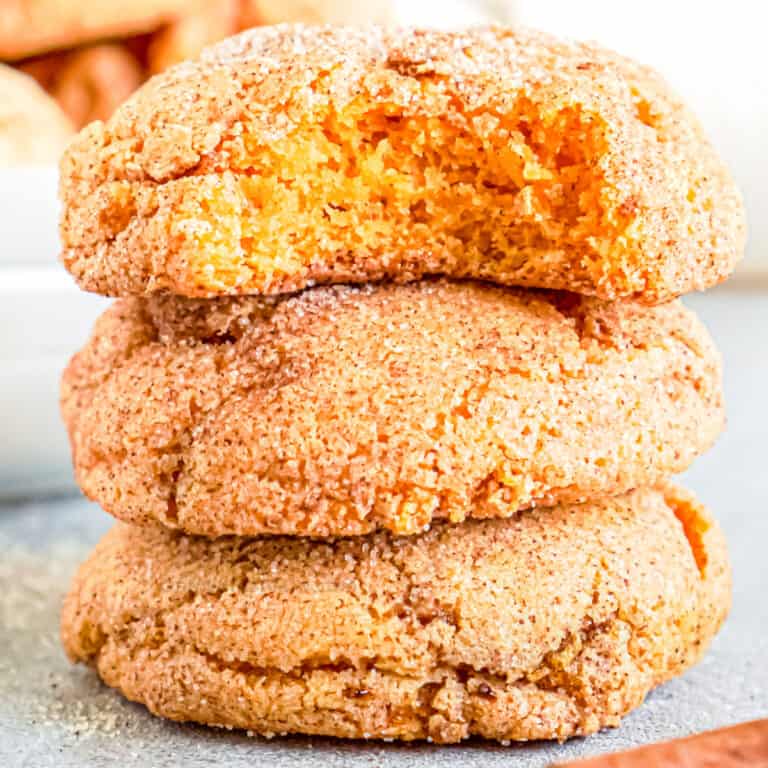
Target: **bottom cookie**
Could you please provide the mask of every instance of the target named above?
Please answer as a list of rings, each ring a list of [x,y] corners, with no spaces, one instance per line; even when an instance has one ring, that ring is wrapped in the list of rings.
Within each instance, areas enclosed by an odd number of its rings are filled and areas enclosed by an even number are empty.
[[[723,621],[730,603],[730,571],[723,534],[703,507],[678,488],[641,489],[621,497],[527,512],[506,520],[472,520],[459,525],[439,524],[421,535],[399,538],[383,533],[348,539],[318,540],[279,537],[203,539],[153,528],[141,529],[119,524],[107,534],[80,570],[63,607],[62,638],[70,658],[94,665],[105,682],[157,714],[175,720],[246,729],[260,734],[305,733],[354,738],[427,739],[448,744],[475,735],[500,740],[563,739],[617,724],[651,689],[695,663]]]

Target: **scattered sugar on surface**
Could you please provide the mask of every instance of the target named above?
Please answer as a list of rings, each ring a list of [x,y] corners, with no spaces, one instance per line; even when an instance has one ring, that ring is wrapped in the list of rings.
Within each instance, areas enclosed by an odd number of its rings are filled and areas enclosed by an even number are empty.
[[[62,600],[72,575],[85,554],[82,546],[71,541],[54,547],[48,552],[36,553],[17,547],[5,548],[0,563],[0,663],[0,720],[15,723],[20,728],[59,730],[66,740],[87,738],[95,735],[115,736],[137,728],[142,719],[137,708],[124,702],[112,691],[102,685],[90,670],[70,665],[63,652],[59,638],[59,618]]]

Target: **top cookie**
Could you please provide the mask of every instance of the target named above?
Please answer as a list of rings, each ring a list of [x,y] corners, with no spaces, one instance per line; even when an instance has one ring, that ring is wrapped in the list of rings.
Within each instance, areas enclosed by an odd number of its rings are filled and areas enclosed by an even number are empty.
[[[718,282],[728,275],[742,251],[745,233],[742,203],[730,177],[696,120],[655,73],[594,45],[561,42],[541,33],[490,28],[460,32],[281,26],[252,30],[206,50],[198,61],[179,65],[152,79],[105,123],[92,123],[71,145],[62,163],[63,261],[84,289],[112,295],[170,292],[191,297],[294,291],[315,283],[413,279],[431,274],[481,278],[505,284],[568,290],[609,299],[632,297],[653,304]]]

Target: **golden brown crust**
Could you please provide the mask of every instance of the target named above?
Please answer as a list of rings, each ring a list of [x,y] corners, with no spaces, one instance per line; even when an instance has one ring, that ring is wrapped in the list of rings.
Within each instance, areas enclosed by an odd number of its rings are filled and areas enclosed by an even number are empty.
[[[120,300],[102,316],[86,348],[74,357],[63,377],[62,400],[78,482],[87,495],[117,517],[140,525],[155,521],[199,535],[243,534],[355,535],[381,527],[403,533],[415,533],[433,519],[504,516],[531,505],[570,502],[626,491],[683,470],[719,435],[723,421],[719,358],[710,338],[692,313],[678,303],[650,308],[625,303],[609,304],[579,296],[499,288],[485,284],[439,281],[397,285],[316,288],[291,297],[190,300],[171,297]]]
[[[651,304],[716,283],[729,275],[744,246],[742,200],[696,119],[653,72],[592,45],[560,43],[544,34],[495,28],[456,33],[284,25],[253,30],[206,50],[199,61],[172,68],[148,83],[105,124],[90,125],[71,146],[62,166],[64,262],[83,288],[116,296],[164,291],[190,296],[285,292],[320,282],[407,280],[430,274],[483,278],[507,284],[570,290],[609,299],[633,296]]]
[[[3,7],[0,16],[0,59],[17,60],[56,49],[65,48],[101,39],[134,35],[152,30],[179,14],[188,4],[188,0],[132,0],[128,2],[105,2],[101,0],[83,0],[76,2],[69,0],[3,0]]]
[[[652,689],[697,662],[722,622],[730,605],[730,573],[723,535],[704,508],[686,494],[669,488],[523,514],[507,521],[471,521],[458,526],[440,524],[420,536],[394,539],[387,533],[332,541],[281,538],[204,540],[157,529],[117,525],[81,568],[63,608],[62,637],[69,657],[94,665],[105,682],[159,715],[176,720],[247,729],[263,734],[296,732],[337,736],[458,741],[473,735],[505,740],[566,738],[614,725]]]
[[[55,164],[73,133],[73,127],[56,104],[38,85],[32,78],[0,64],[0,167],[31,164]]]

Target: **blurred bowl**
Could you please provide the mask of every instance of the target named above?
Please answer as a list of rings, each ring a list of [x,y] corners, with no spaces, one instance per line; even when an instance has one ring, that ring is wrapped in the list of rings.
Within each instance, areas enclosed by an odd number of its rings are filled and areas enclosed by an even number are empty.
[[[59,210],[56,194],[58,173],[55,167],[0,169],[0,363],[0,422],[4,427],[3,439],[0,443],[0,498],[67,492],[75,490],[66,435],[59,415],[58,400],[59,377],[69,358],[87,338],[94,320],[109,302],[103,298],[80,292],[58,262],[59,244],[57,232]]]

